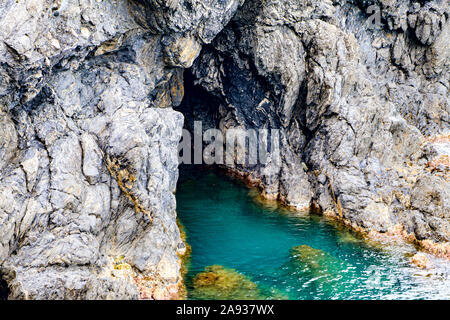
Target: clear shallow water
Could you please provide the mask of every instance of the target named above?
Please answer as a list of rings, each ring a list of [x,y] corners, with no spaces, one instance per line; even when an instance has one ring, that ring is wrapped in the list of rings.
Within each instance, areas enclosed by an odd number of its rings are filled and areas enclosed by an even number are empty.
[[[264,298],[301,299],[450,299],[449,263],[438,259],[432,260],[437,267],[431,271],[423,271],[409,264],[409,257],[417,250],[411,245],[385,245],[369,244],[347,230],[320,217],[312,215],[301,216],[276,205],[269,205],[258,202],[254,191],[247,188],[240,182],[215,172],[182,168],[176,196],[178,215],[187,232],[187,240],[193,249],[186,278],[189,298],[196,298],[192,280],[194,276],[203,271],[207,266],[218,265],[234,269],[256,283]],[[303,259],[299,259],[292,247],[305,245],[321,251],[307,250]]]

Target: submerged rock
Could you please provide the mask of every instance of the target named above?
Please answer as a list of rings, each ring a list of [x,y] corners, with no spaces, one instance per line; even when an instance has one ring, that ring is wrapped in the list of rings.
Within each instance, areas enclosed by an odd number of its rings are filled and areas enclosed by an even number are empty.
[[[264,299],[258,286],[247,277],[233,269],[229,269],[219,265],[207,266],[204,271],[196,275],[193,280],[193,289],[190,293],[194,299],[221,299],[226,300],[230,299],[239,300],[243,300]]]
[[[184,94],[183,68],[191,65],[204,43],[212,40],[228,21],[240,4],[237,0],[207,2],[195,0],[171,2],[146,0],[96,1],[9,0],[0,2],[0,273],[10,289],[8,293],[10,299],[127,299],[146,298],[155,299],[175,297],[182,278],[179,255],[186,251],[177,226],[174,193],[178,175],[177,148],[183,125],[183,116],[171,108],[180,104]],[[118,256],[126,257],[121,270],[117,270],[112,262]]]
[[[348,230],[343,230],[339,228],[339,229],[336,230],[336,234],[337,240],[339,243],[346,244],[361,244],[364,240],[363,238],[354,234]]]
[[[326,252],[325,251],[313,248],[307,245],[301,245],[292,248],[290,260],[286,267],[287,272],[291,272],[293,280],[303,287],[311,286],[311,288],[321,294],[326,295],[330,300],[334,297],[338,297],[341,293],[346,291],[346,284],[340,281],[343,276],[343,272],[349,269],[350,265],[346,262],[340,260]]]

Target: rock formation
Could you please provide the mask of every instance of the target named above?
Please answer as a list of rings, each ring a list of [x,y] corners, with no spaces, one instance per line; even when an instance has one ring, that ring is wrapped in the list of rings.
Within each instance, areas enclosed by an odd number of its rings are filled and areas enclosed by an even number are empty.
[[[176,297],[181,278],[178,254],[185,250],[176,222],[174,193],[178,176],[177,148],[183,124],[183,115],[170,108],[181,103],[183,96],[183,68],[190,66],[200,50],[202,42],[210,41],[228,21],[238,5],[237,1],[215,1],[209,8],[201,1],[185,1],[183,6],[175,1],[160,1],[30,0],[24,1],[6,0],[0,5],[0,273],[10,290],[9,298],[40,299],[78,299],[111,298],[120,299]],[[115,261],[119,256],[132,271],[130,276],[117,275]]]
[[[179,256],[186,250],[176,223],[175,189],[178,176],[177,148],[183,125],[181,110],[190,122],[194,117],[227,130],[236,127],[281,129],[282,166],[274,172],[269,166],[230,167],[258,181],[264,194],[301,209],[313,205],[328,214],[333,214],[359,229],[385,232],[402,229],[405,234],[424,243],[438,254],[450,256],[445,245],[450,240],[449,135],[449,5],[447,1],[359,0],[168,0],[5,0],[0,3],[0,296],[7,285],[9,299],[93,299],[176,298],[181,280]],[[367,12],[377,8],[374,18]],[[190,68],[184,81],[183,69]],[[186,85],[189,91],[182,105]]]
[[[205,46],[200,56],[194,63],[191,73],[192,90],[197,90],[199,95],[211,95],[206,101],[216,103],[214,107],[202,105],[201,100],[188,95],[181,109],[188,118],[200,119],[205,118],[225,131],[234,128],[281,129],[281,166],[269,171],[270,165],[225,165],[233,171],[237,171],[259,186],[267,197],[281,200],[298,209],[307,209],[312,205],[326,214],[334,216],[359,230],[386,233],[399,233],[441,255],[450,257],[448,242],[450,238],[449,149],[449,3],[444,1],[293,1],[259,0],[246,2],[230,22],[211,44]],[[375,12],[373,17],[366,12]]]

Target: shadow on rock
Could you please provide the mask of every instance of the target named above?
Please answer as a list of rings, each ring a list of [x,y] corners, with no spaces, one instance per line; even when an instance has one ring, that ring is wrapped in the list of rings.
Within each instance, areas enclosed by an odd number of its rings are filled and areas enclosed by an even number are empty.
[[[249,278],[233,269],[226,268],[219,265],[207,266],[204,271],[196,275],[193,280],[193,289],[191,292],[192,298],[197,299],[237,300],[262,300],[271,298],[272,299],[286,299],[288,298],[273,289],[271,289],[265,292],[267,290],[261,290],[256,283],[252,282]]]

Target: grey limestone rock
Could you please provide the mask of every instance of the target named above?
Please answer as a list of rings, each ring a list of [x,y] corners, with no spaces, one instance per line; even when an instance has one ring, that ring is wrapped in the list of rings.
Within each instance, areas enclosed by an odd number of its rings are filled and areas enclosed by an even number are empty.
[[[9,287],[9,298],[38,299],[96,299],[175,298],[181,281],[179,254],[184,247],[176,222],[174,193],[178,176],[177,148],[183,125],[183,116],[171,108],[180,104],[184,94],[182,68],[189,67],[200,51],[202,43],[210,41],[223,28],[239,5],[239,1],[216,1],[209,3],[198,1],[170,2],[160,1],[30,0],[25,1],[5,0],[0,5],[0,274]]]
[[[179,255],[184,251],[176,220],[174,193],[178,176],[178,148],[184,117],[172,107],[179,107],[189,122],[195,118],[226,131],[233,128],[280,129],[280,166],[275,153],[269,153],[267,165],[235,165],[230,168],[246,174],[259,183],[266,196],[279,199],[301,210],[314,204],[362,229],[385,232],[399,225],[420,240],[429,239],[442,243],[450,242],[448,201],[449,101],[449,1],[371,0],[294,0],[129,0],[107,1],[85,0],[5,0],[0,3],[0,292],[7,283],[9,299],[159,299],[176,297],[181,280]],[[369,9],[380,8],[373,24]]]
[[[449,119],[449,72],[448,1],[290,1],[260,0],[246,2],[229,24],[210,45],[205,46],[199,58],[193,63],[192,74],[194,87],[214,97],[217,108],[206,117],[213,117],[225,128],[273,128],[282,130],[281,148],[282,166],[268,178],[263,166],[232,166],[234,170],[244,172],[258,182],[266,195],[283,200],[294,207],[308,206],[312,203],[362,229],[386,232],[399,225],[419,239],[429,239],[444,243],[450,240],[445,192],[448,188],[448,164],[430,171],[429,164],[439,146],[432,140],[440,136],[448,145]],[[367,23],[369,16],[366,11],[371,5],[381,9],[379,25],[372,28]],[[186,102],[185,112],[198,107],[198,101]]]

